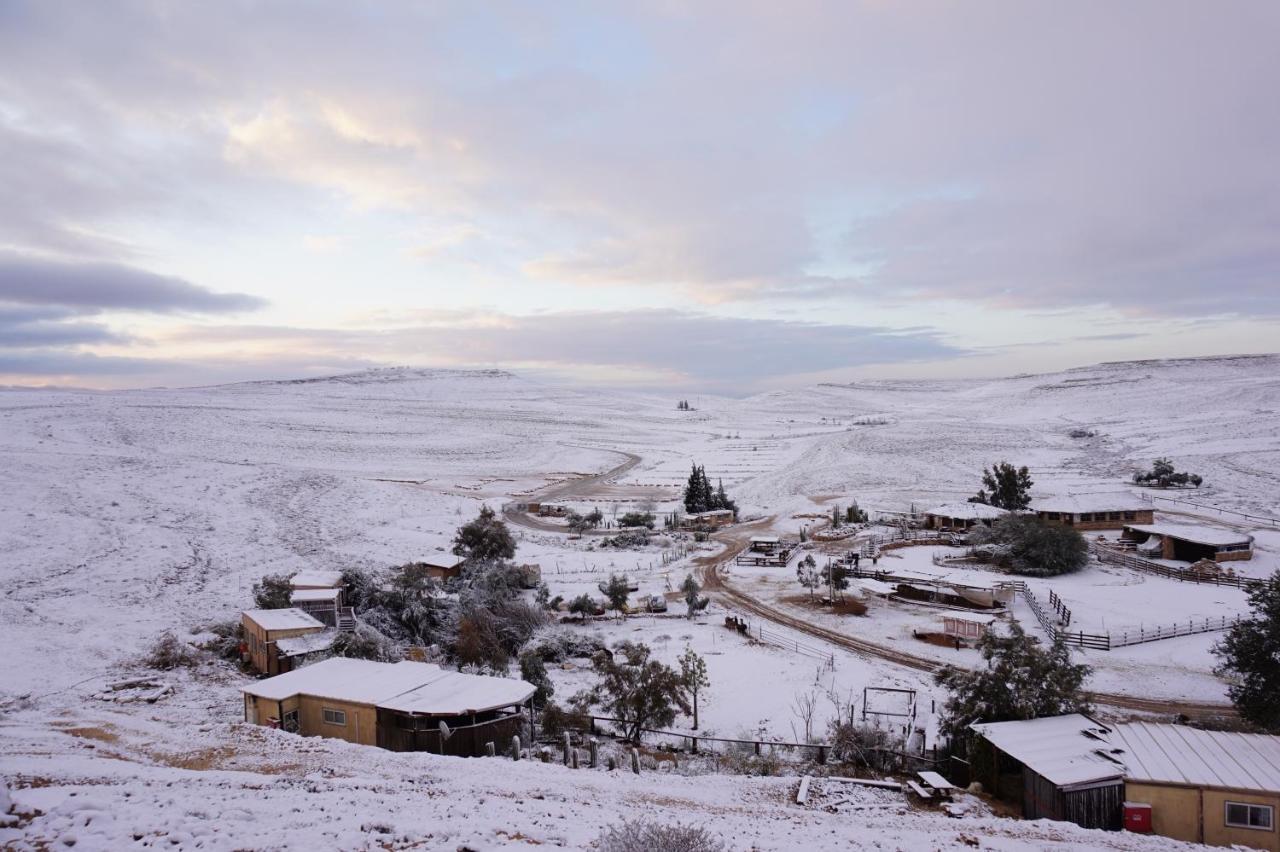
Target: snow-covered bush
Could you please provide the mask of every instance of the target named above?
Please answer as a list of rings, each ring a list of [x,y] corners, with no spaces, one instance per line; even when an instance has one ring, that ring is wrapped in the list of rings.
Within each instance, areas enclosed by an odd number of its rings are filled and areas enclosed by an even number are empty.
[[[646,818],[638,818],[607,827],[602,832],[598,842],[599,852],[654,852],[658,850],[665,852],[719,852],[725,848],[722,842],[701,827],[689,825],[665,825]]]
[[[523,653],[534,653],[546,663],[560,663],[570,659],[591,659],[599,652],[607,649],[607,645],[601,633],[586,634],[571,629],[557,628],[538,635],[525,646]]]
[[[149,668],[161,670],[170,670],[182,667],[193,667],[199,664],[200,658],[195,648],[179,639],[171,632],[166,632],[150,647],[142,659],[142,663]]]
[[[832,720],[829,726],[828,738],[832,746],[832,758],[839,762],[851,764],[881,773],[891,772],[898,768],[898,759],[895,753],[902,750],[901,738],[889,731],[876,725],[862,723],[852,720]]]
[[[377,630],[365,624],[358,624],[354,631],[338,633],[330,649],[333,656],[385,662],[394,662],[402,658],[395,644]]]
[[[238,661],[240,657],[240,646],[243,639],[243,627],[240,621],[232,620],[212,623],[204,626],[201,632],[213,634],[213,638],[206,640],[198,646],[202,649],[211,653],[221,659],[234,662]]]
[[[277,609],[286,608],[291,605],[291,599],[292,589],[289,576],[284,574],[274,574],[265,576],[253,584],[252,591],[256,608],[262,609]]]

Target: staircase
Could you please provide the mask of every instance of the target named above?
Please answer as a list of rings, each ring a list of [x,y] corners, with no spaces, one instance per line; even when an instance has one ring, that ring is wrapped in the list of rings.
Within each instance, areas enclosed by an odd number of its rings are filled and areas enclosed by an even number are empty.
[[[353,607],[340,607],[338,610],[336,627],[339,632],[354,632],[357,624]]]

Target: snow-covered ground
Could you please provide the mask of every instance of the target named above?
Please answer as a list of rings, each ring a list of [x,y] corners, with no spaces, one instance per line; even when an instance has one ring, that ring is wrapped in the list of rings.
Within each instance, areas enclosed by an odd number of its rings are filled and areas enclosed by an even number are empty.
[[[725,483],[748,517],[772,517],[785,532],[834,503],[897,511],[965,497],[976,489],[981,467],[1002,459],[1030,465],[1040,493],[1117,489],[1161,454],[1206,478],[1199,492],[1165,495],[1276,518],[1280,472],[1280,357],[1106,365],[1054,375],[967,382],[874,382],[779,392],[745,399],[699,398],[696,412],[676,411],[675,399],[541,385],[509,374],[392,370],[331,379],[105,393],[53,390],[0,391],[0,686],[5,713],[0,771],[49,813],[24,828],[34,838],[79,831],[83,848],[118,848],[115,838],[168,829],[196,833],[224,812],[243,815],[245,846],[352,845],[361,825],[386,818],[429,848],[499,845],[517,834],[580,847],[628,803],[651,802],[665,815],[708,822],[742,848],[746,813],[760,848],[848,846],[848,819],[790,809],[779,780],[567,777],[562,769],[400,755],[243,729],[235,675],[184,681],[177,695],[156,705],[107,705],[89,696],[131,667],[145,646],[167,629],[182,633],[239,614],[256,579],[279,571],[401,564],[437,550],[485,502],[495,506],[640,458],[615,480],[563,498],[576,506],[624,511],[647,499],[666,509],[694,461]],[[925,676],[835,650],[835,671],[819,672],[815,658],[741,641],[711,611],[702,622],[644,618],[575,628],[649,640],[660,658],[673,658],[688,644],[707,654],[713,683],[703,707],[704,724],[727,735],[760,730],[790,737],[795,693],[814,686],[858,693],[863,686],[910,685],[933,698]],[[1046,581],[1072,607],[1078,624],[1112,629],[1242,611],[1241,594],[1095,566],[1071,578]],[[554,595],[590,591],[612,571],[627,572],[647,595],[667,592],[692,570],[692,553],[659,538],[645,551],[603,549],[597,539],[516,526],[521,560],[540,563]],[[1214,700],[1223,687],[1211,674],[1212,634],[1090,654],[1099,689]],[[876,824],[889,846],[953,845],[958,832],[979,833],[987,845],[1093,845],[1096,836],[1003,822],[957,823],[915,814]],[[864,618],[823,616],[921,654],[972,656],[909,640],[911,624],[938,621],[938,612],[884,604]],[[1222,521],[1256,533],[1255,573],[1273,570],[1280,555],[1280,531],[1227,515]],[[743,576],[746,590],[776,599],[803,593],[790,570],[774,578]],[[446,793],[491,801],[493,816],[473,825]],[[902,551],[901,564],[932,569],[928,547]],[[566,693],[585,681],[581,670],[552,672]],[[68,728],[115,731],[116,740],[66,734]],[[96,808],[98,829],[68,828]],[[1077,425],[1098,431],[1094,439],[1069,438]],[[1157,510],[1203,512],[1189,505],[1156,503]],[[186,766],[171,755],[211,755]]]

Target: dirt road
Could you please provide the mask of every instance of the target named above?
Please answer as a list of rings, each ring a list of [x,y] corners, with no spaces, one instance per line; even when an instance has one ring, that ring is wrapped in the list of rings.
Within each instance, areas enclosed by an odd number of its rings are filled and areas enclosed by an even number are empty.
[[[708,593],[719,596],[724,604],[864,656],[883,660],[918,671],[933,673],[943,667],[939,662],[822,627],[779,610],[733,587],[720,576],[719,566],[729,562],[746,547],[753,532],[769,528],[770,518],[714,536],[729,547],[726,551],[713,557],[703,557],[694,561],[700,569],[704,588]],[[1226,704],[1174,701],[1095,692],[1090,695],[1095,703],[1116,709],[1206,719],[1236,716],[1234,709]]]

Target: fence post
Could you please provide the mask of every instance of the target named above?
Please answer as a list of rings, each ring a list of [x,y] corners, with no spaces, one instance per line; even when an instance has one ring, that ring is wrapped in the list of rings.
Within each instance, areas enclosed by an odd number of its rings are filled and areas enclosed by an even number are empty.
[[[633,747],[630,752],[631,766],[633,773],[639,775],[640,773],[640,762],[638,749]]]
[[[699,752],[699,746],[698,737],[690,737],[691,741],[691,750],[692,754],[697,755]]]
[[[570,755],[571,747],[571,738],[569,732],[564,732],[562,738],[562,743],[563,761],[566,766],[570,764],[571,760]]]
[[[826,765],[826,746],[821,744],[818,748],[818,761],[819,765]]]
[[[486,754],[489,757],[496,757],[496,744],[492,741],[490,741],[485,744]]]
[[[593,738],[589,743],[589,767],[593,769],[598,768],[598,741]]]
[[[512,737],[511,746],[511,756],[514,761],[519,761],[521,756],[521,744],[519,736],[517,735]]]

